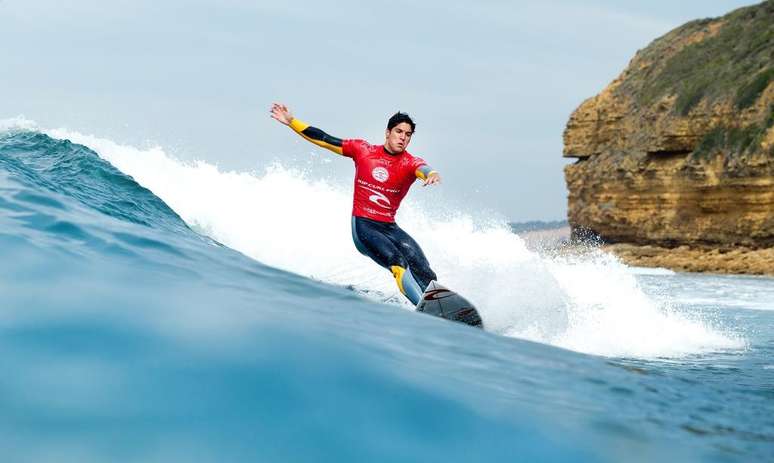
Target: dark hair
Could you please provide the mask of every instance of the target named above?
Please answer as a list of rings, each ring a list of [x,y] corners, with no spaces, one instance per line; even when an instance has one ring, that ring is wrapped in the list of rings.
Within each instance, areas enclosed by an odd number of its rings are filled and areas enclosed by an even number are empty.
[[[387,126],[387,130],[392,130],[396,126],[401,123],[408,123],[411,127],[412,132],[416,131],[415,130],[415,124],[411,117],[407,114],[399,111],[389,118]]]

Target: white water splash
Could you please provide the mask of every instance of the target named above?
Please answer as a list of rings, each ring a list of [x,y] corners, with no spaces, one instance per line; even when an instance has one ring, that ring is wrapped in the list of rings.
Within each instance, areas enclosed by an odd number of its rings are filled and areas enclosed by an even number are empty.
[[[699,320],[693,320],[652,300],[640,289],[632,271],[611,256],[599,253],[584,257],[558,259],[545,257],[527,249],[522,240],[510,231],[506,221],[493,219],[483,214],[462,213],[430,203],[415,189],[403,206],[397,220],[422,246],[441,282],[465,295],[479,307],[488,330],[506,335],[523,338],[587,353],[611,356],[644,357],[672,357],[717,350],[743,348],[746,343]],[[161,148],[140,149],[65,130],[50,130],[47,134],[88,146],[112,164],[155,193],[195,229],[266,264],[336,285],[353,285],[362,292],[382,300],[402,301],[389,273],[355,250],[350,233],[351,181],[315,180],[312,175],[277,164],[268,166],[263,173],[222,171],[206,161],[183,162],[166,154]]]
[[[12,118],[4,119],[0,120],[0,133],[23,131],[29,131],[38,130],[37,122],[27,119],[24,115],[20,115]]]

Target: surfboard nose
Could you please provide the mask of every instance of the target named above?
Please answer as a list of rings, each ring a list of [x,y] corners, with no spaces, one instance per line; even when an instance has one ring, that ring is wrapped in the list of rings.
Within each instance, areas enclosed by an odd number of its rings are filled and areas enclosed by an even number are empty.
[[[417,311],[426,313],[435,316],[481,328],[484,328],[482,319],[476,308],[466,299],[457,293],[441,285],[433,280],[428,286],[417,306]]]

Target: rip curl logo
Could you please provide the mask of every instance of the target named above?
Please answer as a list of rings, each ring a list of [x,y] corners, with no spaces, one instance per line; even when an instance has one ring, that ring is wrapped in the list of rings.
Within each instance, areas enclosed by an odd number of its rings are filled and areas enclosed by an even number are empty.
[[[381,167],[377,167],[373,169],[372,173],[372,177],[376,180],[383,183],[386,182],[389,177],[389,173],[388,172],[385,168]]]
[[[436,300],[446,298],[454,295],[454,292],[444,289],[434,289],[425,293],[424,300]]]
[[[388,198],[382,193],[367,187],[361,185],[361,187],[367,190],[373,194],[369,196],[369,200],[375,204],[383,208],[387,209],[391,209],[391,204]]]

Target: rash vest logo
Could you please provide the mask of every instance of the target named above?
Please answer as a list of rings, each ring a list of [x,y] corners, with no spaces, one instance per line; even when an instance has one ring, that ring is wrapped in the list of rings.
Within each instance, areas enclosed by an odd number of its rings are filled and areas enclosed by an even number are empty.
[[[361,185],[361,187],[367,190],[373,194],[369,196],[369,200],[379,206],[386,209],[391,209],[391,204],[388,198],[382,193],[367,187]]]
[[[372,173],[372,177],[376,180],[383,183],[386,182],[389,177],[389,174],[387,170],[383,167],[377,167],[373,169]]]

